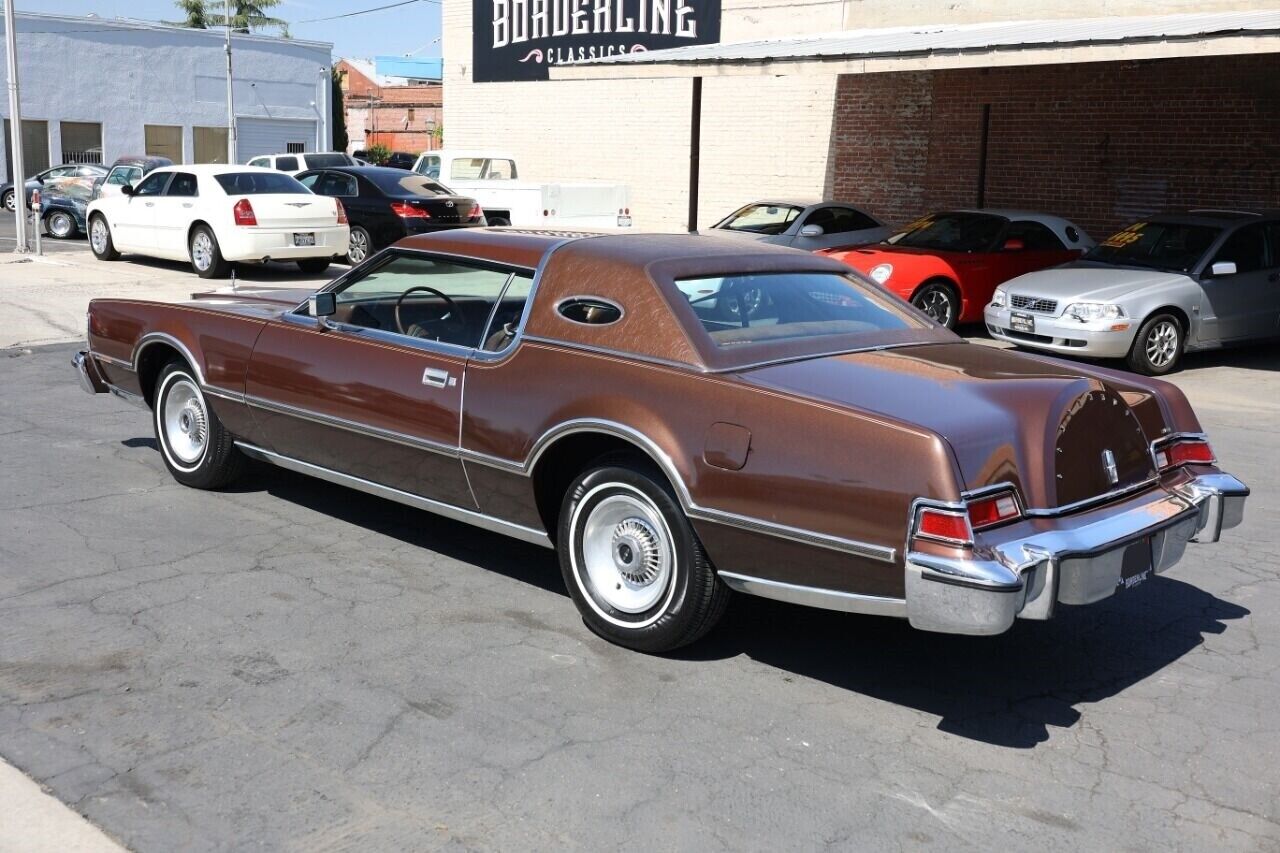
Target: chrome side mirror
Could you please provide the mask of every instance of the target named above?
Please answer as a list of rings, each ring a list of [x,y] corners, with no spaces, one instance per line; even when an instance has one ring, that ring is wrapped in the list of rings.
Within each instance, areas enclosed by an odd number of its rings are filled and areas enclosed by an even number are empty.
[[[1219,261],[1212,264],[1210,270],[1210,276],[1217,277],[1235,275],[1238,271],[1236,263],[1229,261]]]
[[[320,292],[309,296],[308,305],[310,315],[317,320],[331,316],[336,313],[336,295],[332,292]]]
[[[814,238],[823,236],[825,232],[821,226],[817,225],[805,225],[800,229],[799,236],[809,238]]]

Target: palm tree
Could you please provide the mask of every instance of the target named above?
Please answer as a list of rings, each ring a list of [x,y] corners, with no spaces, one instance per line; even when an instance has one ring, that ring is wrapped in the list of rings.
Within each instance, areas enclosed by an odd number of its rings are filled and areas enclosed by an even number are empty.
[[[177,24],[190,28],[208,29],[210,22],[206,0],[175,0],[175,5],[185,14],[185,20]]]
[[[284,37],[289,37],[287,21],[269,15],[268,11],[279,5],[282,0],[256,0],[256,2],[240,2],[232,2],[231,26],[234,32],[248,33],[252,30],[273,27],[279,28]],[[195,28],[221,27],[226,25],[226,18],[223,9],[225,4],[219,0],[175,0],[175,4],[186,16],[185,21],[180,25]]]

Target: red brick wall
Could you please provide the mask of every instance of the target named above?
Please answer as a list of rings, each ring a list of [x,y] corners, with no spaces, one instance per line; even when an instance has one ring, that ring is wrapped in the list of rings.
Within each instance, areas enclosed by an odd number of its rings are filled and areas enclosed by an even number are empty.
[[[982,104],[991,104],[986,191],[986,206],[1021,207],[1064,215],[1100,237],[1134,219],[1162,210],[1202,206],[1237,207],[1280,207],[1280,56],[1268,55],[850,76],[840,78],[832,140],[834,197],[859,203],[894,222],[905,222],[933,209],[976,204]]]

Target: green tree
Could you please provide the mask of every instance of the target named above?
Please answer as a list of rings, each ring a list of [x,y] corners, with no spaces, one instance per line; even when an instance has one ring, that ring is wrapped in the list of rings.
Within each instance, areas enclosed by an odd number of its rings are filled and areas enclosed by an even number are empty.
[[[185,16],[184,20],[176,23],[181,26],[191,28],[208,29],[210,22],[206,0],[175,0],[175,4]]]
[[[342,89],[339,71],[336,65],[332,70],[332,78],[331,82],[332,90],[332,100],[333,151],[346,151],[349,144],[349,139],[345,121],[345,95]]]
[[[391,152],[387,146],[381,143],[377,143],[367,146],[364,158],[373,165],[382,165],[389,159]]]

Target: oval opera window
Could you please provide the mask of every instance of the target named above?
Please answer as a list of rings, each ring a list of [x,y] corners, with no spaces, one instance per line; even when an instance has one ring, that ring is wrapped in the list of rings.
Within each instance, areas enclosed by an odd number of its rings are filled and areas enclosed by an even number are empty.
[[[623,313],[621,306],[598,297],[580,296],[567,298],[558,304],[557,310],[563,317],[573,322],[588,325],[609,325],[619,320]]]

